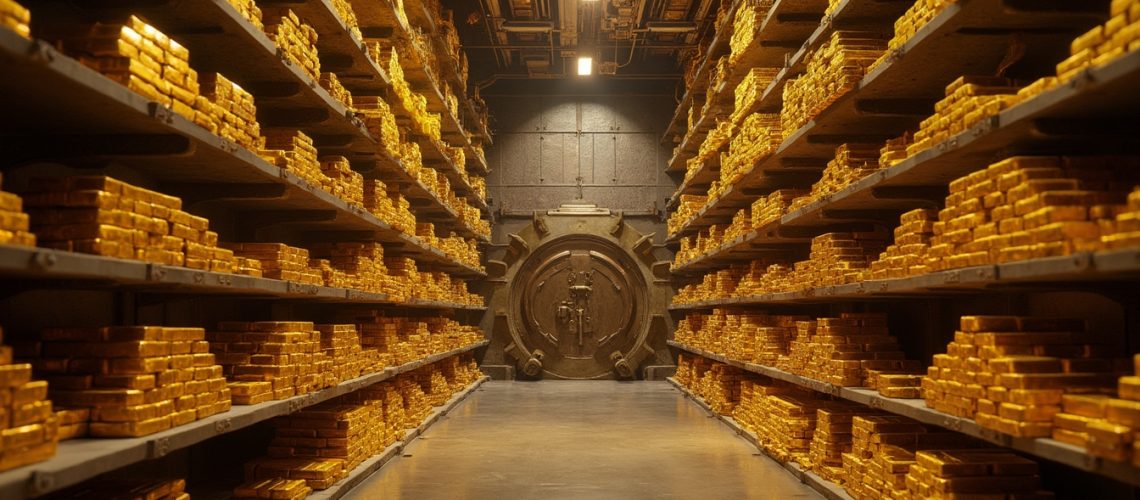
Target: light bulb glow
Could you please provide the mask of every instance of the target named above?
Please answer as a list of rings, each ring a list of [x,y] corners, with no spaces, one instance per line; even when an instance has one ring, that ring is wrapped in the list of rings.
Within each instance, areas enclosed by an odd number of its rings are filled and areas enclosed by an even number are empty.
[[[592,71],[592,57],[578,57],[578,65],[577,74],[581,76],[591,75]]]

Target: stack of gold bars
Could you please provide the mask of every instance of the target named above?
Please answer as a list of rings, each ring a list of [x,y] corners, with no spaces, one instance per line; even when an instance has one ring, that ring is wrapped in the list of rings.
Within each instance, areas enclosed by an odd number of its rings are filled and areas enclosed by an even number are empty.
[[[846,284],[858,281],[862,276],[863,271],[884,251],[887,245],[886,235],[879,232],[855,232],[853,233],[827,233],[812,239],[809,260],[795,263],[793,273],[786,279],[780,281],[772,292],[803,290],[814,287]]]
[[[217,234],[209,230],[209,220],[181,211],[181,199],[138,187],[105,176],[32,179],[24,201],[40,246],[63,250],[220,272],[231,272],[235,260],[231,252],[217,247]]]
[[[828,163],[823,172],[820,180],[814,183],[809,194],[796,199],[791,206],[791,210],[796,210],[826,196],[837,192],[849,185],[873,173],[879,169],[880,147],[873,144],[842,144],[836,150],[835,157]]]
[[[786,83],[783,93],[783,107],[781,111],[781,127],[786,139],[841,97],[853,89],[863,77],[866,69],[886,51],[886,42],[881,34],[872,32],[844,31],[834,31],[828,40],[809,56],[804,74]]]
[[[318,159],[318,152],[311,138],[302,131],[294,129],[268,128],[263,130],[266,142],[263,150],[259,151],[260,155],[268,162],[292,173],[314,186],[322,186],[324,182],[324,175],[321,170],[321,165]]]
[[[704,196],[684,194],[680,196],[680,203],[678,208],[670,217],[668,223],[668,232],[672,235],[676,234],[679,230],[693,218],[708,201],[708,197]]]
[[[1071,56],[1057,65],[1057,81],[1062,83],[1068,81],[1088,68],[1097,68],[1106,65],[1128,53],[1140,49],[1140,31],[1137,27],[1140,22],[1140,8],[1135,1],[1125,0],[1118,0],[1111,3],[1110,18],[1105,24],[1093,28],[1088,32],[1075,38],[1071,45]]]
[[[934,228],[938,215],[936,211],[931,209],[916,209],[900,215],[900,225],[894,229],[894,242],[872,263],[866,279],[892,279],[930,273],[930,268],[926,262],[926,251],[934,234]]]
[[[318,37],[317,31],[299,18],[296,13],[286,7],[263,8],[264,31],[273,42],[277,45],[288,60],[297,66],[314,81],[319,81],[321,76],[320,62],[316,45]]]
[[[722,184],[731,185],[763,159],[773,153],[782,141],[782,134],[779,121],[779,115],[773,114],[754,113],[747,116],[730,142],[728,152],[722,155],[721,160],[720,180]]]
[[[712,366],[713,361],[703,357],[684,353],[678,354],[677,369],[674,379],[683,386],[692,389],[697,383],[708,369]]]
[[[909,132],[897,138],[886,141],[884,145],[880,150],[879,163],[879,169],[885,169],[890,168],[908,158],[907,148],[912,141],[912,137]]]
[[[859,387],[866,386],[867,370],[902,370],[905,366],[905,354],[901,351],[896,339],[889,334],[886,315],[875,313],[844,313],[838,318],[820,318],[815,321],[801,321],[796,323],[796,338],[789,343],[788,356],[779,360],[778,367],[786,371],[839,386]]]
[[[405,228],[408,226],[415,227],[415,216],[410,210],[410,203],[395,189],[390,190],[381,180],[369,179],[364,181],[364,191],[363,196],[364,206],[373,216],[397,230],[406,233]]]
[[[51,494],[42,498],[55,499],[89,500],[106,499],[134,499],[157,500],[190,500],[190,494],[186,492],[186,479],[172,479],[100,477],[95,479],[88,480],[77,485]]]
[[[739,123],[763,95],[766,90],[775,79],[780,71],[780,68],[770,68],[754,67],[748,72],[734,90],[734,110],[730,120],[734,123]]]
[[[88,434],[92,437],[135,437],[149,435],[229,410],[231,402],[222,369],[211,354],[202,329],[146,326],[95,328],[56,328],[43,330],[40,342],[30,347],[35,353],[35,369],[49,381],[51,401],[62,407],[88,409]]]
[[[773,223],[777,221],[790,210],[796,200],[804,196],[806,192],[802,190],[792,189],[780,189],[774,191],[767,196],[757,198],[752,205],[752,227],[758,229]]]
[[[391,157],[400,157],[400,132],[395,117],[386,101],[382,97],[366,96],[357,96],[352,100],[357,113],[362,116],[366,127],[373,136],[379,139],[381,149]]]
[[[795,462],[803,464],[808,461],[817,415],[819,409],[828,406],[828,402],[809,392],[795,392],[765,396],[759,400],[758,412],[766,417],[759,420],[754,431],[762,448],[771,456],[781,462]]]
[[[13,348],[3,344],[3,331],[0,329],[0,392],[5,396],[0,402],[0,432],[0,471],[7,470],[48,459],[55,455],[60,435],[60,418],[52,412],[52,401],[48,400],[48,382],[33,379],[33,365],[24,363],[13,363]]]
[[[894,36],[888,41],[887,50],[876,62],[874,66],[878,66],[886,60],[887,55],[902,48],[918,31],[954,2],[950,0],[917,0],[894,24]]]
[[[853,451],[853,421],[856,416],[878,415],[882,412],[863,405],[837,400],[816,410],[816,424],[806,459],[801,464],[814,471],[826,480],[839,484],[843,482],[845,475],[843,467],[843,455]]]
[[[374,424],[384,420],[383,402],[374,399],[352,402],[342,397],[273,420],[274,436],[267,449],[268,456],[245,463],[246,481],[273,479],[304,479],[307,486],[315,490],[326,489],[345,477],[366,459],[383,451],[385,445],[383,428]]]
[[[913,156],[922,151],[929,149],[970,128],[987,118],[995,116],[1003,110],[1017,103],[1019,99],[1017,94],[1021,86],[1009,79],[996,77],[962,76],[947,86],[944,99],[935,104],[935,113],[921,122],[919,131],[913,135],[913,143],[907,146],[907,156]]]
[[[352,289],[375,293],[387,293],[392,287],[383,279],[387,274],[382,246],[375,242],[341,242],[337,243],[321,243],[313,246],[312,256],[329,262],[328,274],[323,276],[324,286]]]
[[[360,27],[359,22],[351,3],[349,0],[332,0],[331,2],[334,9],[338,16],[354,39],[359,40],[363,39]]]
[[[31,35],[30,25],[31,19],[31,15],[30,11],[13,0],[0,0],[0,25],[15,32],[21,36],[30,39]]]
[[[1140,157],[1013,157],[951,182],[945,205],[933,227],[934,235],[926,252],[926,266],[933,271],[1068,255],[1076,252],[1101,250],[1108,242],[1129,241],[1128,237],[1113,236],[1119,231],[1115,220],[1127,221],[1132,218],[1130,206],[1138,206],[1135,197],[1129,206],[1127,186],[1137,183],[1133,167],[1140,166]],[[1131,228],[1126,221],[1119,229],[1127,230]],[[1116,249],[1128,245],[1113,244]]]
[[[776,284],[783,281],[792,270],[788,264],[781,261],[769,259],[762,259],[749,262],[746,271],[737,285],[736,294],[743,297],[760,295],[774,288]]]
[[[267,400],[278,400],[308,393],[323,387],[325,382],[322,378],[318,379],[318,366],[326,369],[319,333],[311,322],[222,322],[217,331],[206,333],[210,351],[214,354],[229,382],[235,404],[254,404]]]
[[[355,207],[364,207],[364,179],[362,175],[352,169],[349,160],[342,156],[327,156],[320,158],[320,168],[323,175],[321,186],[329,193]]]
[[[36,236],[30,232],[30,218],[23,210],[23,199],[19,196],[8,192],[0,191],[0,245],[26,246],[30,247],[36,245]],[[0,185],[2,185],[2,175],[0,175]]]
[[[262,22],[262,11],[256,4],[256,0],[227,0],[229,4],[233,6],[240,14],[260,31],[264,31],[264,26]]]
[[[319,82],[320,86],[327,91],[332,98],[344,105],[347,110],[355,110],[352,93],[345,88],[338,78],[335,73],[329,72],[321,74]]]
[[[732,414],[733,418],[749,431],[756,432],[759,426],[763,420],[769,418],[765,412],[764,403],[765,399],[770,396],[789,394],[800,394],[805,391],[786,382],[758,375],[750,374],[745,379],[741,381],[740,398]]]
[[[845,490],[857,499],[892,498],[959,498],[986,497],[1045,499],[1052,498],[1052,493],[1039,490],[1040,479],[1036,474],[1036,464],[1007,451],[993,448],[971,438],[923,425],[906,417],[891,415],[855,415],[852,420],[852,452],[843,454]]]
[[[302,479],[267,479],[246,482],[234,489],[233,498],[242,499],[285,500],[302,500],[314,491]]]
[[[741,64],[746,54],[750,48],[754,48],[760,44],[753,42],[758,38],[768,16],[768,12],[774,4],[774,0],[744,0],[737,9],[733,23],[733,29],[730,44],[731,62],[735,65]]]
[[[1119,211],[1113,220],[1098,219],[1098,225],[1102,228],[1101,242],[1106,249],[1114,249],[1140,246],[1140,186],[1136,186],[1127,198],[1127,208]]]
[[[259,152],[265,148],[265,139],[261,135],[254,98],[251,94],[219,73],[208,73],[203,75],[200,87],[201,96],[196,100],[194,121],[219,136],[232,141],[254,152]]]
[[[375,350],[366,350],[362,348],[360,335],[355,325],[349,324],[324,324],[315,326],[316,330],[320,332],[321,349],[326,359],[331,362],[331,369],[323,374],[326,379],[323,385],[328,386],[333,386],[348,380],[385,368],[379,365],[379,356]]]
[[[745,372],[737,368],[721,363],[714,363],[709,369],[705,371],[692,389],[694,393],[702,398],[714,412],[724,415],[731,415],[740,397],[740,384]]]
[[[910,466],[905,479],[907,488],[912,498],[959,498],[974,495],[1001,496],[1005,498],[1052,500],[1053,494],[1039,489],[1041,482],[1037,463],[1010,452],[989,448],[960,450],[928,450],[915,452],[915,463]]]
[[[310,267],[310,254],[308,250],[279,243],[223,243],[222,246],[232,251],[236,256],[260,262],[260,268],[264,278],[292,281],[315,285],[323,285],[324,281],[319,271]]]
[[[80,62],[145,97],[169,107],[190,121],[194,118],[199,91],[196,73],[189,66],[189,50],[136,16],[130,16],[122,22],[96,23],[92,25],[46,26],[41,35],[46,39],[58,41],[68,53],[77,57]],[[205,112],[209,110],[196,109]]]
[[[1062,396],[1062,411],[1054,416],[1053,439],[1084,448],[1090,455],[1120,462],[1130,460],[1135,467],[1140,461],[1140,441],[1134,438],[1140,426],[1140,354],[1133,357],[1132,375],[1119,378],[1117,389],[1114,394],[1067,394]]]
[[[1001,316],[963,316],[958,331],[944,354],[936,354],[921,387],[927,406],[957,416],[976,419],[979,425],[1018,437],[1047,437],[1052,435],[1053,417],[1061,411],[1062,398],[1064,394],[1109,392],[1116,379],[1112,376],[1113,362],[1105,358],[1109,353],[1107,346],[1093,343],[1084,321],[1078,319]]]

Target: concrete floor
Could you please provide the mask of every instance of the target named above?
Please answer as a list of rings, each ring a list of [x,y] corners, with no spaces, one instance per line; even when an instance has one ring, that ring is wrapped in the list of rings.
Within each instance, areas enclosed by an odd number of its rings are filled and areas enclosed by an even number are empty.
[[[548,381],[540,382],[490,382],[405,449],[404,453],[346,495],[350,499],[659,499],[663,498],[756,499],[820,498],[817,493],[759,452],[664,382]]]

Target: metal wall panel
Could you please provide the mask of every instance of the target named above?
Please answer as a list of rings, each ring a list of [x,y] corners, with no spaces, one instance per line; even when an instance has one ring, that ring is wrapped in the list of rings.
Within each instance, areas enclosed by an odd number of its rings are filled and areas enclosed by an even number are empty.
[[[668,111],[673,106],[669,96],[488,96],[487,100],[495,120],[495,143],[486,150],[495,174],[489,177],[488,189],[496,207],[523,211],[552,209],[565,202],[577,199],[580,192],[586,200],[616,210],[643,211],[663,208],[664,199],[676,186],[663,172],[665,162],[671,152],[657,141],[669,117]],[[580,191],[577,187],[579,175],[583,186]]]

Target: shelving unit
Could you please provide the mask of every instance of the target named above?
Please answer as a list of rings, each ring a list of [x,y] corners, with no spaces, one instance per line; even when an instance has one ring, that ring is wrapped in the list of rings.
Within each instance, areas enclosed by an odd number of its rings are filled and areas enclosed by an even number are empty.
[[[30,175],[108,175],[182,199],[186,211],[207,215],[222,241],[285,241],[304,248],[310,243],[379,241],[386,257],[412,257],[420,272],[445,271],[457,279],[485,279],[485,271],[392,226],[369,211],[262,159],[257,152],[224,139],[94,71],[41,38],[28,40],[0,27],[0,65],[5,69],[0,91],[9,119],[0,125],[9,154],[4,179],[9,191],[19,192]],[[226,0],[192,2],[99,0],[91,2],[40,1],[31,6],[35,21],[115,21],[136,14],[189,49],[192,67],[202,74],[218,71],[254,96],[261,126],[297,129],[311,137],[320,157],[345,156],[354,170],[406,196],[419,223],[433,223],[438,234],[452,233],[482,244],[490,242],[442,198],[406,170],[400,159],[390,156],[359,115],[334,98]],[[215,319],[329,319],[342,312],[370,311],[422,318],[457,318],[469,324],[486,306],[413,298],[401,301],[385,294],[46,249],[0,245],[0,272],[6,301],[24,301],[26,293],[82,293],[117,304],[114,314],[90,313],[89,321],[102,325],[205,324]],[[243,406],[142,438],[65,440],[51,459],[0,473],[0,497],[30,498],[66,488],[105,473],[143,464],[195,446],[367,387],[433,363],[487,347],[484,341],[342,382],[333,387],[287,399]],[[288,8],[316,30],[321,72],[332,72],[352,95],[384,97],[398,117],[411,115],[395,102],[387,69],[370,55],[364,40],[375,34],[364,20],[395,15],[395,6],[385,1],[360,2],[363,37],[353,33],[329,0],[292,1],[261,0],[261,8]],[[337,498],[383,464],[488,379],[482,378],[438,408],[400,441],[317,498]],[[412,137],[424,150],[425,166],[445,172],[455,193],[489,216],[489,209],[447,155],[442,142]],[[443,112],[444,139],[460,148],[474,148],[457,113]],[[28,341],[42,319],[21,311],[22,319],[6,318],[16,342]],[[412,82],[439,111],[444,101],[440,84]],[[483,159],[470,160],[472,175],[485,175],[489,169]]]
[[[764,449],[755,433],[744,428],[730,416],[722,415],[712,410],[706,402],[698,396],[694,394],[674,379],[668,378],[668,382],[688,399],[735,432],[743,439],[774,460],[779,461],[776,457],[770,455]],[[785,461],[780,463],[786,470],[802,482],[808,485],[825,498],[829,500],[852,500],[852,497],[837,485],[820,477],[797,463]]]
[[[883,397],[873,390],[862,388],[842,387],[800,376],[770,367],[750,363],[746,363],[713,353],[669,341],[670,346],[754,373],[791,383],[798,386],[914,419],[927,424],[938,426],[1045,459],[1057,462],[1088,472],[1111,478],[1133,486],[1140,486],[1140,470],[1124,462],[1116,462],[1091,457],[1082,449],[1047,438],[1017,438],[981,427],[972,420],[957,417],[926,407],[923,399],[900,399]]]
[[[6,498],[27,498],[42,495],[65,488],[109,471],[150,459],[160,458],[174,451],[283,415],[350,393],[438,361],[486,346],[488,341],[436,355],[354,379],[320,391],[287,399],[246,406],[235,406],[229,411],[145,437],[124,439],[76,439],[60,443],[57,455],[46,461],[0,473],[0,493]]]
[[[732,67],[730,73],[713,90],[701,85],[708,77],[718,58],[729,52],[728,44],[732,33],[732,22],[742,2],[736,1],[725,21],[728,25],[717,32],[726,35],[714,38],[705,58],[701,63],[694,79],[697,84],[687,91],[668,126],[662,143],[671,143],[670,138],[677,128],[685,125],[685,113],[690,105],[695,106],[699,103],[692,94],[701,90],[715,93],[711,107],[700,115],[700,119],[685,134],[674,156],[669,162],[668,171],[685,171],[685,161],[694,155],[708,131],[715,126],[715,116],[733,107],[733,91],[752,67],[783,67],[789,51],[798,47],[814,30],[827,5],[821,0],[777,0],[772,6],[763,22],[759,32],[765,35],[739,56],[738,63]]]
[[[716,224],[723,230],[737,212],[779,188],[808,189],[817,181],[840,143],[884,143],[916,129],[920,122],[933,114],[934,104],[944,98],[947,84],[964,75],[991,75],[1003,62],[1012,63],[1021,87],[1051,74],[1074,38],[1108,19],[1107,3],[1027,5],[1010,10],[1007,2],[974,1],[952,2],[867,72],[855,87],[838,98],[798,130],[788,131],[774,152],[747,167],[742,177],[709,202],[667,239],[673,245]],[[1133,90],[1140,82],[1140,55],[1133,50],[1108,63],[1090,67],[1068,81],[1025,99],[940,143],[783,214],[780,218],[704,249],[704,253],[672,268],[678,287],[737,264],[774,257],[792,262],[805,260],[814,238],[823,234],[889,230],[899,223],[899,214],[919,208],[941,209],[950,182],[1014,155],[1136,155],[1129,128],[1118,125],[1132,119],[1140,107]],[[1122,340],[1134,347],[1132,289],[1140,276],[1140,249],[1125,248],[934,272],[902,278],[865,280],[842,285],[811,287],[792,292],[745,295],[714,293],[711,300],[670,305],[676,319],[692,313],[772,314],[891,310],[889,317],[914,329],[905,345],[909,359],[930,359],[952,327],[938,323],[943,315],[962,316],[992,298],[997,310],[1010,314],[1049,310],[1049,316],[1096,306],[1126,317]],[[887,399],[871,389],[839,386],[670,341],[674,349],[825,394],[938,426],[1073,469],[1083,481],[1117,480],[1122,488],[1140,487],[1140,472],[1130,464],[1091,456],[1085,449],[1049,439],[1016,438],[926,407],[924,399]],[[806,72],[808,59],[838,30],[877,31],[889,38],[894,22],[915,2],[848,0],[838,3],[779,64],[741,67],[781,67],[776,77],[756,101],[736,115],[740,120],[752,113],[780,113],[785,85]],[[706,112],[683,139],[665,171],[682,171],[714,124]],[[683,194],[704,195],[718,175],[719,158],[706,162],[680,185],[668,204],[674,210]],[[729,114],[735,103],[722,101],[727,87],[697,88],[688,93],[715,92],[713,113]],[[1048,305],[1070,295],[1090,296],[1089,303],[1053,308]],[[717,416],[749,442],[757,438],[729,417]],[[829,483],[816,489],[829,498],[849,498]],[[689,106],[684,100],[666,134],[668,140]],[[764,27],[759,39],[780,39],[776,32]],[[708,409],[696,396],[674,382],[682,392]],[[799,465],[783,464],[795,473]]]
[[[414,441],[423,434],[434,424],[444,417],[486,382],[491,379],[484,377],[462,391],[454,395],[447,403],[442,406],[434,408],[427,418],[416,428],[407,430],[403,439],[391,445],[382,453],[367,460],[350,472],[348,476],[327,489],[315,492],[306,499],[316,500],[335,500],[341,498],[373,473],[377,471],[393,459],[397,457]]]
[[[904,298],[998,291],[1071,287],[1082,285],[1093,287],[1140,279],[1140,250],[1134,249],[1088,253],[950,270],[898,279],[872,280],[840,285],[811,288],[802,291],[767,294],[670,306],[675,310],[730,306],[843,301],[847,300],[900,299]]]
[[[317,230],[362,231],[379,242],[392,244],[394,249],[461,275],[481,275],[481,271],[453,260],[414,237],[401,233],[362,209],[345,202],[258,157],[255,153],[217,136],[134,93],[41,42],[26,40],[7,30],[0,30],[0,50],[10,61],[11,77],[0,84],[0,89],[13,98],[9,104],[13,115],[27,118],[19,123],[9,122],[3,125],[3,133],[32,137],[19,146],[18,158],[43,158],[55,139],[36,139],[38,133],[51,137],[67,134],[73,145],[62,159],[113,160],[145,174],[173,194],[187,193],[192,201],[217,203],[229,208],[254,212],[266,221]],[[23,80],[40,82],[33,89],[19,83]],[[57,116],[70,116],[64,123]]]
[[[865,76],[859,84],[799,130],[792,132],[773,154],[754,164],[736,184],[711,201],[672,238],[693,233],[709,225],[727,222],[738,209],[748,205],[757,194],[783,187],[809,187],[841,142],[881,142],[898,136],[932,113],[933,103],[942,97],[946,83],[964,74],[979,73],[997,65],[1008,52],[1008,43],[998,35],[975,34],[963,27],[983,25],[991,27],[995,33],[1026,32],[1026,43],[1057,46],[1056,33],[1078,32],[1080,26],[1091,24],[1092,15],[1076,8],[1071,12],[1042,11],[1002,14],[993,2],[966,2],[951,5]],[[1133,83],[1136,61],[1132,54],[1105,67],[1095,69],[1069,86],[1059,87],[1003,112],[996,122],[986,122],[906,162],[919,163],[925,156],[944,149],[964,149],[956,156],[927,168],[938,171],[940,177],[927,179],[925,185],[941,185],[980,166],[964,159],[991,158],[999,147],[1028,147],[1058,138],[1026,135],[1028,128],[1008,129],[975,146],[962,148],[964,143],[1023,119],[1022,128],[1044,119],[1088,116],[1111,111],[1114,107],[1135,102],[1131,97],[1116,92]],[[820,25],[760,98],[757,110],[778,111],[785,82],[803,72],[808,53],[831,33],[839,19],[867,19],[866,6],[879,3],[848,0],[832,16],[836,21]],[[692,182],[674,195],[705,193]],[[914,198],[897,200],[913,204]]]

